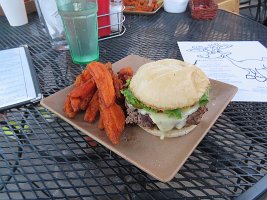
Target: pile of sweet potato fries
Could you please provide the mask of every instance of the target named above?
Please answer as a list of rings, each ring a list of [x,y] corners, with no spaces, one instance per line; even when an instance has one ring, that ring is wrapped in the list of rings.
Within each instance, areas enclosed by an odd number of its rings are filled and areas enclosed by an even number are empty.
[[[125,6],[125,11],[136,11],[151,12],[156,10],[159,6],[159,4],[157,0],[150,0],[152,1],[146,0],[123,0],[123,2],[126,7]]]
[[[113,144],[118,144],[125,124],[124,103],[124,98],[120,91],[120,90],[124,88],[127,79],[130,79],[133,75],[133,71],[131,67],[127,67],[123,68],[116,74],[113,72],[111,63],[104,64],[99,62],[93,62],[88,64],[85,70],[81,74],[77,76],[74,84],[75,88],[67,95],[64,106],[64,112],[66,116],[70,118],[74,118],[80,111],[85,111],[84,120],[90,123],[95,122],[99,112],[100,114],[98,124],[98,128],[102,130],[105,129],[107,135],[110,140]]]

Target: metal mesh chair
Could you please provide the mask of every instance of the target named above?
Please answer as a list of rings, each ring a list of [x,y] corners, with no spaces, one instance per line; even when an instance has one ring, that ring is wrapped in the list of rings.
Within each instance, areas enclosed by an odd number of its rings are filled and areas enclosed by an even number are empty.
[[[261,22],[263,22],[266,17],[267,17],[266,14],[267,4],[267,0],[256,0],[258,1],[252,0],[241,0],[240,3],[240,10],[243,10],[248,9],[250,17],[256,21]]]

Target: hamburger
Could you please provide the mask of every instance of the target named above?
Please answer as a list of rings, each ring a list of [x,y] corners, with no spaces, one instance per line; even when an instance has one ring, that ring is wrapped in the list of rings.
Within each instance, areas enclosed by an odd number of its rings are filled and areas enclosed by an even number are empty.
[[[127,81],[127,88],[121,91],[125,98],[125,102],[127,110],[126,124],[136,124],[148,132],[163,139],[165,137],[175,137],[184,135],[193,130],[200,121],[203,115],[207,110],[206,106],[209,101],[209,95],[210,81],[203,71],[194,65],[175,59],[165,59],[146,63],[140,67],[132,78],[133,79]]]

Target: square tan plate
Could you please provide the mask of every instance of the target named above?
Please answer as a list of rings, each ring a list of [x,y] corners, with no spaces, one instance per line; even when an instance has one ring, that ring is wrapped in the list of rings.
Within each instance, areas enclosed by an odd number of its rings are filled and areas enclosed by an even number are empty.
[[[72,90],[73,86],[68,87],[42,100],[41,105],[52,111],[61,118],[69,123],[76,128],[94,139],[98,142],[155,178],[163,182],[170,181],[176,174],[183,164],[201,141],[230,101],[237,91],[237,87],[217,81],[211,79],[211,100],[208,105],[209,112],[205,113],[201,122],[192,132],[185,136],[174,138],[167,138],[163,140],[150,134],[149,134],[137,126],[126,127],[123,133],[120,144],[116,146],[112,145],[106,136],[104,131],[100,131],[97,127],[97,122],[93,124],[89,124],[83,120],[84,113],[79,114],[76,118],[70,119],[65,117],[63,111],[63,105],[67,94]],[[118,71],[121,67],[130,66],[135,70],[137,70],[139,66],[150,61],[151,60],[134,55],[130,55],[113,64],[114,71]]]

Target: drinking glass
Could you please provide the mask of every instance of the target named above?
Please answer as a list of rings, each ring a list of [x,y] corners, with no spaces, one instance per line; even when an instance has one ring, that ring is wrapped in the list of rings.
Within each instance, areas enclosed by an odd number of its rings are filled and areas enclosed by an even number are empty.
[[[97,14],[98,8],[96,0],[56,0],[59,13],[62,19],[67,40],[70,50],[73,62],[77,64],[85,64],[99,59],[98,34],[97,18]]]
[[[61,18],[59,15],[57,7],[56,0],[35,0],[35,3],[41,24],[44,26],[45,30],[48,34],[49,39],[51,43],[53,49],[58,50],[69,50],[69,47],[67,43],[63,25]]]

